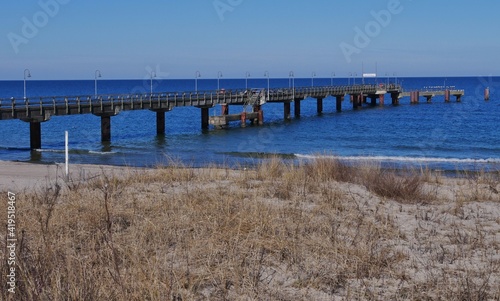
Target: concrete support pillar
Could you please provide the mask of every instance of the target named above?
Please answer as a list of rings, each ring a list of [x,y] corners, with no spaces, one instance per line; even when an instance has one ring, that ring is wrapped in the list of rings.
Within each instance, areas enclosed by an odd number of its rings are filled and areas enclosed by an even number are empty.
[[[429,96],[425,96],[427,101],[427,103],[431,103],[432,99],[432,95],[427,95]]]
[[[241,127],[246,127],[246,112],[244,112],[246,111],[242,112],[241,117]]]
[[[445,96],[444,94],[445,102],[449,102],[450,100],[450,90],[445,90]]]
[[[417,104],[419,101],[419,91],[413,91],[411,92],[410,93],[410,103],[413,104]]]
[[[317,98],[317,112],[318,114],[322,114],[323,110],[323,99],[321,98]]]
[[[103,142],[107,142],[111,141],[111,116],[109,115],[102,115],[101,118],[101,141]]]
[[[253,109],[253,111],[258,113],[258,115],[257,119],[258,125],[263,125],[264,121],[263,109],[262,111],[261,106],[262,105],[255,105]]]
[[[229,106],[228,104],[224,104],[222,105],[221,106],[221,115],[228,115],[229,113]]]
[[[201,110],[201,128],[204,129],[208,129],[209,127],[209,108],[207,107],[202,107]]]
[[[336,108],[337,112],[341,112],[342,110],[342,103],[344,96],[336,96]],[[352,95],[351,96],[352,98]]]
[[[295,100],[294,103],[294,111],[295,117],[300,117],[301,113],[301,101],[299,100]]]
[[[290,120],[291,118],[290,111],[291,113],[291,107],[290,102],[284,102],[284,119],[286,120]]]
[[[379,105],[382,106],[384,105],[385,95],[386,94],[380,94],[379,97]]]
[[[392,106],[393,105],[399,105],[399,93],[397,92],[393,93],[391,93]]]
[[[353,108],[354,110],[358,109],[362,107],[362,103],[363,95],[359,94],[354,94],[353,97]]]
[[[261,108],[258,112],[258,123],[259,125],[263,125],[264,123],[264,114],[262,109]]]
[[[490,91],[488,86],[484,91],[484,99],[485,101],[489,101],[490,99]]]
[[[164,135],[165,133],[165,112],[163,111],[156,111],[156,121],[157,135]]]
[[[376,95],[372,95],[370,98],[371,100],[371,104],[372,106],[376,106],[377,102],[377,97]]]
[[[457,94],[459,95],[455,95],[456,97],[456,102],[461,102],[461,95]]]
[[[31,150],[40,149],[41,149],[41,123],[39,122],[30,122],[30,146]]]

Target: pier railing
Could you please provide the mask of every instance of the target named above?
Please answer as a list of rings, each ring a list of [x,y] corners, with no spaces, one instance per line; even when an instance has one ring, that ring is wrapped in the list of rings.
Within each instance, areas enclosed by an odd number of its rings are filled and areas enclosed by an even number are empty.
[[[259,89],[226,89],[207,91],[175,92],[165,92],[149,94],[125,94],[65,96],[51,96],[45,97],[0,99],[0,120],[9,119],[21,119],[36,116],[83,114],[91,113],[97,114],[117,112],[123,110],[140,110],[144,109],[157,110],[170,110],[176,107],[190,106],[199,107],[213,106],[219,104],[246,105],[261,105],[267,102],[288,102],[309,97],[316,98],[325,98],[329,96],[336,96],[350,94],[374,94],[378,92],[401,91],[401,86],[353,85],[347,86],[302,87],[288,88]],[[253,97],[257,92],[262,97]]]

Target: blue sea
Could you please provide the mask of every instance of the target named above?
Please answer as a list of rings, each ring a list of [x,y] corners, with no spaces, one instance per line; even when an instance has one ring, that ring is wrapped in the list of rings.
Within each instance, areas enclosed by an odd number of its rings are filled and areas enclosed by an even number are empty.
[[[169,164],[174,161],[190,166],[204,166],[211,163],[237,166],[257,163],[271,154],[281,155],[288,160],[305,160],[318,156],[334,156],[349,162],[377,162],[394,167],[414,165],[446,170],[500,170],[500,77],[433,77],[429,78],[397,78],[406,91],[446,85],[465,90],[465,95],[459,103],[453,96],[450,103],[444,103],[444,96],[437,96],[428,104],[422,97],[419,104],[412,105],[409,98],[402,98],[399,106],[393,106],[389,95],[386,96],[385,105],[372,107],[368,105],[354,111],[348,98],[342,103],[343,112],[335,112],[335,98],[325,98],[322,115],[317,115],[315,99],[307,99],[301,102],[301,116],[285,122],[282,103],[263,105],[264,125],[248,125],[243,129],[237,121],[225,129],[201,130],[200,109],[188,107],[175,109],[166,113],[166,135],[161,137],[156,135],[155,113],[147,110],[122,112],[111,119],[112,142],[102,144],[100,136],[100,118],[92,115],[54,116],[42,125],[42,149],[32,152],[29,148],[29,124],[19,120],[0,120],[0,160],[48,163],[64,162],[64,132],[69,131],[70,163],[125,165],[141,167]],[[31,99],[42,96],[77,95],[94,95],[95,80],[54,80],[47,81],[27,80],[27,97]],[[152,83],[148,80],[98,80],[98,94],[148,93]],[[153,92],[194,91],[195,79],[177,80],[155,78],[153,82]],[[4,103],[10,103],[10,97],[23,98],[23,81],[0,81],[0,96]],[[220,79],[220,87],[227,89],[246,88],[246,79]],[[198,79],[198,90],[217,90],[217,79]],[[289,87],[290,78],[270,79],[270,88]],[[267,88],[267,79],[248,79],[248,88]],[[311,78],[295,78],[295,87],[311,87]],[[314,78],[314,86],[327,86],[333,81],[329,78]],[[333,78],[334,85],[345,85],[354,79]],[[394,82],[394,78],[369,79],[379,83]],[[484,90],[488,86],[490,90],[490,101],[484,101]],[[218,106],[210,110],[210,115],[219,115],[222,109]],[[231,106],[230,113],[242,112],[243,107]]]

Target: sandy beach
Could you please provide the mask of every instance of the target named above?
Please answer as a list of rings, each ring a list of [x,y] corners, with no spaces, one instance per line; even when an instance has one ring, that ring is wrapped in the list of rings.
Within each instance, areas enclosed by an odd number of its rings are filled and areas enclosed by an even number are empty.
[[[40,187],[50,185],[58,181],[66,181],[65,164],[39,164],[20,162],[4,161],[0,161],[0,191],[22,191],[26,189]],[[125,167],[102,165],[70,164],[69,169],[69,179],[75,181],[83,181],[105,173],[109,175],[117,174],[122,174],[131,170],[131,168]]]
[[[145,295],[152,296],[151,300],[442,300],[498,300],[500,296],[500,193],[499,174],[465,174],[461,177],[449,178],[433,173],[398,175],[370,166],[351,168],[329,159],[298,167],[274,161],[248,170],[234,170],[216,167],[199,169],[173,167],[143,170],[111,166],[71,165],[72,182],[61,189],[47,188],[47,184],[64,181],[64,166],[1,162],[0,191],[16,190],[19,233],[22,229],[22,243],[19,248],[19,276],[29,280],[19,283],[18,292],[28,300],[41,293],[44,299],[84,299],[143,300]],[[58,287],[73,287],[63,291]]]

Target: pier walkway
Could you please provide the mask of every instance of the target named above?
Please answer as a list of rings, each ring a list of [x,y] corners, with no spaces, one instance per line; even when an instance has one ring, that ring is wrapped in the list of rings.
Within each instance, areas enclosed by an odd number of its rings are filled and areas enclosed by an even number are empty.
[[[317,102],[317,113],[323,113],[323,100],[328,97],[336,98],[336,111],[342,111],[342,102],[346,95],[350,95],[353,109],[358,109],[370,99],[370,105],[385,104],[385,94],[389,94],[393,105],[399,105],[399,98],[411,96],[411,103],[416,103],[420,97],[426,97],[428,102],[435,95],[445,95],[445,101],[450,101],[450,96],[455,96],[458,102],[464,94],[464,90],[415,91],[405,92],[400,85],[389,85],[363,85],[307,87],[261,89],[244,89],[183,92],[168,92],[148,94],[128,94],[85,96],[56,96],[20,99],[0,99],[0,120],[18,119],[30,123],[30,149],[41,149],[41,123],[48,121],[53,116],[85,114],[92,114],[101,117],[101,141],[111,141],[111,117],[117,115],[122,111],[137,110],[150,110],[156,112],[157,134],[161,135],[165,134],[165,113],[177,107],[184,107],[189,106],[201,109],[201,125],[204,129],[212,125],[216,127],[223,127],[231,121],[240,120],[243,126],[249,121],[260,124],[264,122],[262,106],[267,103],[284,103],[284,119],[291,119],[291,103],[294,103],[294,116],[300,116],[300,102],[309,98],[315,98]],[[209,109],[216,105],[222,105],[222,114],[218,116],[209,116]],[[244,107],[240,113],[230,115],[228,109],[229,105],[239,105]]]

